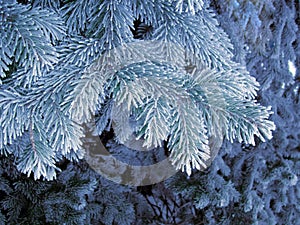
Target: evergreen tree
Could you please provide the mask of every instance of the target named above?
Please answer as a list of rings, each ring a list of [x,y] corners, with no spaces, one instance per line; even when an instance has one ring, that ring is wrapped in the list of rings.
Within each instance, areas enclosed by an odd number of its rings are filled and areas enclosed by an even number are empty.
[[[11,224],[227,224],[274,224],[278,223],[299,224],[299,191],[297,187],[299,172],[299,72],[293,72],[293,65],[299,65],[299,1],[269,1],[233,0],[224,1],[180,0],[100,0],[60,0],[0,1],[1,14],[0,63],[0,123],[1,176],[0,187],[2,192],[0,222]],[[107,181],[88,168],[84,161],[85,133],[82,124],[89,122],[96,117],[96,131],[111,151],[130,161],[133,154],[127,154],[132,147],[131,138],[139,139],[144,147],[164,148],[176,168],[182,171],[164,183],[146,187],[124,187]],[[226,139],[220,152],[218,146]]]

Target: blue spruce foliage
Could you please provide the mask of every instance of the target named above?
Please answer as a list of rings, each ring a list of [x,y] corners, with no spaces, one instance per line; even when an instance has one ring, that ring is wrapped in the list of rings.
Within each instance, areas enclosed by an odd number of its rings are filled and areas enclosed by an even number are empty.
[[[296,0],[261,1],[247,0],[24,0],[0,0],[0,206],[0,224],[258,224],[300,224],[299,184],[300,166],[299,100],[300,30],[300,3]],[[151,185],[134,187],[117,184],[107,180],[90,168],[86,160],[89,145],[85,126],[95,119],[94,135],[99,136],[107,149],[117,158],[124,162],[143,165],[153,164],[168,157],[178,173],[165,181]],[[134,151],[137,144],[141,149],[151,148],[155,149],[147,153]]]

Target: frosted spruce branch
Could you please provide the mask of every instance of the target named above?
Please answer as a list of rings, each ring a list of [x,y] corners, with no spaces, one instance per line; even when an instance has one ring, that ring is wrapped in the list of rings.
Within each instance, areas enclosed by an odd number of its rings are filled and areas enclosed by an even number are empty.
[[[62,15],[51,12],[51,6],[47,1],[38,3],[33,8],[15,3],[8,4],[1,2],[1,76],[5,82],[0,90],[1,131],[0,138],[0,146],[3,148],[29,132],[31,127],[35,136],[41,138],[40,145],[25,151],[40,151],[39,159],[31,161],[27,166],[19,166],[20,170],[29,173],[34,170],[36,177],[45,176],[49,163],[42,158],[43,149],[42,144],[56,162],[63,156],[75,160],[82,157],[82,146],[81,139],[84,135],[80,124],[88,122],[92,119],[97,111],[101,111],[99,123],[106,121],[108,126],[112,124],[115,130],[116,139],[123,143],[131,136],[144,142],[144,147],[161,146],[162,141],[166,141],[171,152],[171,158],[176,168],[184,170],[190,174],[193,168],[202,169],[209,165],[216,154],[208,147],[214,145],[210,143],[216,137],[254,144],[254,134],[263,140],[273,137],[271,132],[275,129],[274,123],[268,120],[271,113],[269,109],[258,104],[254,101],[259,85],[248,73],[244,67],[232,61],[232,46],[227,35],[220,29],[212,11],[204,7],[202,1],[114,1],[110,0],[98,1],[79,0],[65,4],[61,10]],[[135,41],[131,32],[134,19],[140,19],[154,30],[148,35],[149,41]],[[110,102],[110,110],[102,110],[103,105]],[[97,124],[100,135],[105,125]],[[41,162],[39,169],[34,169],[37,161]],[[50,179],[54,176],[54,172],[45,178]],[[64,18],[67,29],[61,25]],[[23,152],[19,161],[25,160]],[[188,8],[191,13],[186,13],[184,7]],[[40,5],[50,9],[41,9]]]

